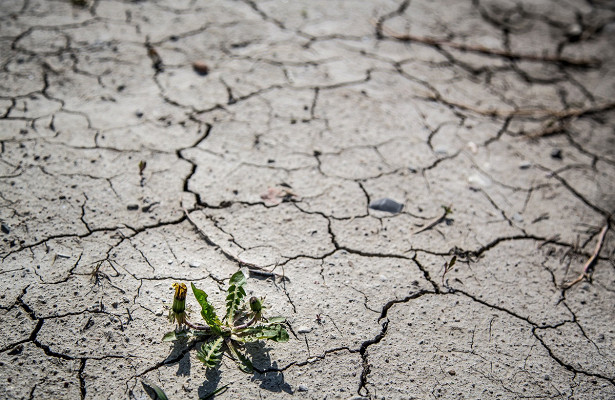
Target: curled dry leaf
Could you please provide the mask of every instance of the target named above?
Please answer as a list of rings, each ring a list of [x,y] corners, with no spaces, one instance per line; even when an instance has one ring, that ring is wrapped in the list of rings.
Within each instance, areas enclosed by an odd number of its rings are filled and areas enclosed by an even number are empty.
[[[271,205],[276,205],[286,201],[292,201],[297,200],[298,196],[291,189],[282,187],[269,187],[266,192],[260,195],[261,199],[267,203]]]

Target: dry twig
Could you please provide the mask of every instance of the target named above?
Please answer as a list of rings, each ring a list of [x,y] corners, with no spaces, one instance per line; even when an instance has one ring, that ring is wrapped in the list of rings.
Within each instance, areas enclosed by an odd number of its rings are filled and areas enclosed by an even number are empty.
[[[423,227],[412,233],[411,235],[415,235],[430,229],[432,228],[443,221],[446,220],[447,215],[451,214],[452,213],[451,206],[442,206],[444,210],[443,214],[440,216],[433,219],[433,220]]]
[[[506,118],[517,117],[535,119],[544,119],[559,120],[573,118],[615,109],[615,102],[606,103],[591,107],[572,108],[564,110],[558,110],[533,108],[509,110],[493,109],[484,109],[473,107],[469,105],[451,101],[435,96],[429,96],[424,98],[433,101],[439,101],[443,102],[447,105],[461,110],[468,111],[481,115],[492,117]]]
[[[458,50],[463,51],[503,57],[513,60],[523,60],[541,62],[548,62],[559,63],[572,66],[586,68],[595,67],[600,65],[600,61],[596,59],[576,59],[554,55],[555,56],[515,53],[505,50],[495,49],[477,45],[471,45],[454,42],[447,40],[409,34],[401,34],[382,26],[382,33],[390,37],[401,41],[414,42],[420,43],[432,46],[452,48]]]
[[[603,245],[606,234],[608,230],[609,225],[608,221],[601,230],[599,235],[598,242],[594,251],[594,252],[584,265],[583,271],[577,278],[570,282],[563,285],[563,289],[567,289],[582,281],[584,279],[590,280],[594,265],[597,259]]]

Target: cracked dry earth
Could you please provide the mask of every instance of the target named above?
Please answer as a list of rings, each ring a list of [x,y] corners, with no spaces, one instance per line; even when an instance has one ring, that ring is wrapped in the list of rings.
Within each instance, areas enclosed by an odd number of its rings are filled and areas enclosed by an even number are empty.
[[[0,261],[0,397],[4,399],[150,399],[144,381],[160,386],[171,399],[195,399],[230,383],[220,398],[393,399],[467,398],[615,399],[615,241],[610,216],[615,208],[615,8],[612,1],[461,0],[457,1],[110,1],[14,0],[0,2]],[[243,266],[250,270],[247,292],[266,296],[269,315],[288,316],[291,341],[249,347],[257,372],[246,376],[227,358],[218,370],[207,372],[195,356],[200,343],[170,344],[160,340],[172,327],[165,318],[173,281],[192,282],[206,290],[217,307],[222,307],[229,276]],[[389,197],[405,206],[398,214],[369,209],[370,202]],[[587,278],[569,286],[599,247]]]

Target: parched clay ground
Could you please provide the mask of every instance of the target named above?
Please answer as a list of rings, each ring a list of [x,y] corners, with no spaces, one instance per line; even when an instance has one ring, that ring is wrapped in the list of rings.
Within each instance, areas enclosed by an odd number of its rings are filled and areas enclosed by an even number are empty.
[[[195,399],[229,383],[222,399],[477,399],[615,399],[615,234],[608,224],[615,205],[615,6],[609,0],[311,1],[111,1],[13,0],[0,2],[0,288],[0,399],[150,399],[142,381],[160,386],[171,399]],[[269,314],[288,316],[291,341],[249,347],[258,372],[246,376],[226,357],[218,371],[207,372],[195,357],[200,343],[162,344],[162,335],[174,327],[165,319],[174,281],[195,282],[221,308],[229,276],[243,266],[251,269],[248,292],[266,296]],[[590,278],[568,287],[594,252],[606,223],[607,232]],[[385,197],[405,205],[399,214],[372,210],[367,205]],[[193,70],[195,60],[207,65],[207,75]],[[189,294],[195,320],[196,301]],[[444,273],[454,255],[457,263]]]

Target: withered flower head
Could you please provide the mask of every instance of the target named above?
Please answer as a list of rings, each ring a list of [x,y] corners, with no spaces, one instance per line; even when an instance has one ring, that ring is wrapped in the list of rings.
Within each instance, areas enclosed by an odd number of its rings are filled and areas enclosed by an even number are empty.
[[[262,299],[260,299],[254,296],[249,299],[250,309],[254,312],[259,312],[261,311],[263,307],[263,303]]]
[[[173,287],[175,290],[174,298],[171,312],[169,314],[169,319],[171,322],[176,321],[181,326],[186,321],[185,304],[186,300],[187,288],[184,283],[173,283]]]

